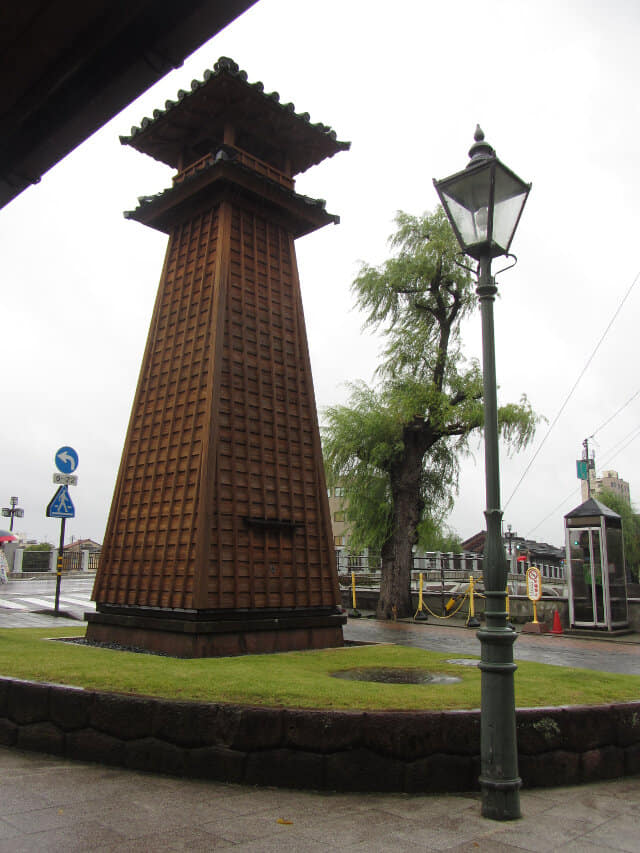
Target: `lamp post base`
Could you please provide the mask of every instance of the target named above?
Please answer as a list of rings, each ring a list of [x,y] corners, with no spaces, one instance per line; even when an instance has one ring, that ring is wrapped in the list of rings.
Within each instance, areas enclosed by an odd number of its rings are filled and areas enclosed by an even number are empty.
[[[521,817],[519,792],[522,782],[518,774],[518,765],[515,708],[514,673],[517,667],[513,660],[513,644],[518,635],[506,625],[506,612],[500,604],[504,605],[504,591],[485,591],[487,602],[487,626],[476,633],[481,645],[481,660],[479,666],[481,670],[482,711],[481,720],[481,774],[479,780],[482,793],[482,815],[493,820],[513,820]]]
[[[479,781],[482,789],[482,805],[481,812],[483,817],[494,820],[512,820],[521,818],[519,791],[522,782],[519,777],[501,782],[487,779],[481,776]]]

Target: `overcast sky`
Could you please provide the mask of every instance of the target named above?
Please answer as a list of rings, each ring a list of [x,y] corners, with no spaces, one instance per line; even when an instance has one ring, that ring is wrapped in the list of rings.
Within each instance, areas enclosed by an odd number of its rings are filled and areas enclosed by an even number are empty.
[[[534,185],[512,247],[519,265],[497,278],[500,291],[495,317],[499,402],[516,401],[524,392],[549,423],[540,427],[533,447],[511,458],[501,453],[503,519],[519,534],[560,545],[563,541],[563,515],[581,502],[575,464],[586,436],[595,451],[597,470],[616,469],[639,501],[640,395],[616,414],[640,388],[637,362],[640,300],[637,197],[640,186],[640,116],[639,81],[640,8],[636,0],[451,0],[447,3],[369,0],[262,0],[0,212],[0,274],[3,288],[2,347],[4,378],[1,436],[0,506],[17,494],[26,516],[15,525],[31,537],[57,542],[60,522],[44,518],[53,493],[54,452],[67,444],[79,451],[78,486],[71,489],[77,517],[67,523],[67,537],[102,539],[165,250],[167,237],[121,216],[141,196],[169,187],[171,170],[119,143],[119,137],[212,66],[219,56],[231,56],[256,81],[333,129],[353,147],[298,177],[297,192],[327,200],[327,209],[342,221],[297,241],[297,248],[318,408],[347,400],[346,382],[373,378],[380,341],[361,331],[362,319],[354,309],[350,286],[360,262],[381,263],[397,209],[417,215],[437,205],[432,181],[464,167],[478,121],[503,162]],[[464,465],[451,526],[463,539],[484,527],[484,468],[481,444]],[[466,323],[467,355],[480,358],[480,312]],[[566,406],[514,496],[510,496],[562,406]],[[625,302],[568,402],[567,398],[626,295]]]

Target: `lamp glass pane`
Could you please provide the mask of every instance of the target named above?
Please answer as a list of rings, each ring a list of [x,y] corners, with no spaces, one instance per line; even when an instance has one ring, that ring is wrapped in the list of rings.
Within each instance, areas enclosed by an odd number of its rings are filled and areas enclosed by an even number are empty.
[[[471,243],[475,243],[481,238],[478,236],[476,219],[473,212],[464,207],[453,197],[448,195],[447,191],[442,191],[443,198],[449,217],[455,224],[460,234],[463,244],[463,249]],[[486,226],[485,228],[485,240],[486,238]]]
[[[490,199],[491,175],[491,167],[489,163],[483,168],[465,171],[456,175],[440,184],[440,190],[451,219],[455,222],[466,247],[487,241],[488,213],[488,207]]]
[[[491,166],[488,162],[483,168],[463,171],[440,183],[440,191],[449,216],[455,223],[464,244],[464,248],[486,242],[488,238],[487,229],[489,222],[489,202],[491,190]]]
[[[494,212],[493,231],[493,242],[499,246],[504,252],[508,251],[524,204],[527,198],[528,186],[507,169],[498,161],[496,165]]]

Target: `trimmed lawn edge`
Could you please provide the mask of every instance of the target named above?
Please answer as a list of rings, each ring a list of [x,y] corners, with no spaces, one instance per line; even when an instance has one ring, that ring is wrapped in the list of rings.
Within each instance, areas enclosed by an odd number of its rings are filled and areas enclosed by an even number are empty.
[[[0,631],[0,673],[8,678],[79,686],[89,690],[173,700],[272,707],[371,711],[478,710],[481,702],[481,673],[476,666],[459,666],[466,660],[452,659],[450,654],[391,644],[299,652],[200,659],[179,659],[59,642],[64,630],[12,629]],[[518,661],[515,702],[521,708],[547,706],[552,695],[557,705],[595,705],[631,701],[640,699],[640,677]],[[333,676],[346,670],[368,670],[373,667],[427,672],[434,676],[460,679],[457,683],[399,684],[347,680]]]

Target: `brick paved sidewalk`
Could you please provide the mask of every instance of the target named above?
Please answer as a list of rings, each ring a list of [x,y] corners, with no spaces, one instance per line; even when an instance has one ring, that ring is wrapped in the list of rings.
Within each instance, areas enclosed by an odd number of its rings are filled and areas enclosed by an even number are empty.
[[[438,796],[318,793],[246,787],[222,783],[180,779],[58,759],[54,757],[0,748],[0,776],[3,781],[0,803],[0,853],[27,851],[162,851],[231,849],[259,853],[298,851],[308,853],[400,851],[480,851],[502,853],[529,851],[592,853],[607,851],[636,851],[640,820],[636,814],[640,795],[640,776],[571,788],[525,790],[521,792],[522,819],[502,824],[481,818],[479,794]]]

